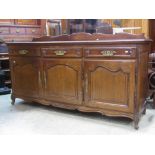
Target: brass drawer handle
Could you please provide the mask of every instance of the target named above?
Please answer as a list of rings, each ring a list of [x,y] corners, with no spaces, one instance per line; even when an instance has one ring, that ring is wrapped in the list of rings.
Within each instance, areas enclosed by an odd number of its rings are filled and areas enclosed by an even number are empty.
[[[32,31],[33,33],[37,31],[35,30],[34,28]]]
[[[112,56],[117,52],[115,51],[108,50],[106,51],[101,51],[101,54],[104,56]]]
[[[66,51],[57,50],[59,51],[55,51],[54,53],[59,56],[63,56],[66,52]]]
[[[16,33],[19,33],[21,31],[18,29],[16,29]]]
[[[24,55],[28,53],[30,51],[26,50],[19,50],[19,54]]]

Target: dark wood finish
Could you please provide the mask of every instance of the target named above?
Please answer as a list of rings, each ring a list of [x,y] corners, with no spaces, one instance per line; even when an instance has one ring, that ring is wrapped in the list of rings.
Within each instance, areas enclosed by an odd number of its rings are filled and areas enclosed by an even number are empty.
[[[81,32],[82,33],[74,33],[70,35],[66,35],[66,34],[59,36],[49,37],[51,36],[45,36],[38,38],[34,38],[33,41],[80,41],[93,40],[91,41],[98,40],[96,41],[101,40],[115,40],[120,39],[118,40],[123,39],[121,40],[126,39],[145,39],[144,34],[140,34],[136,35],[134,34],[118,33],[114,35],[113,34],[109,34],[93,33],[93,34]]]
[[[33,47],[29,47],[19,46],[20,47],[12,48],[12,49],[9,53],[9,55],[15,56],[19,56],[19,55],[23,56],[23,55],[27,57],[30,56],[41,56],[40,48]]]
[[[40,77],[41,69],[41,64],[39,60],[40,59],[32,58],[34,57],[30,58],[31,57],[26,58],[22,57],[22,58],[15,57],[10,59],[11,70],[14,75],[12,78],[13,88],[11,89],[15,90],[14,93],[14,94],[27,96],[28,97],[39,97],[40,93],[39,91],[41,86],[41,81]]]
[[[135,85],[134,80],[135,82],[135,60],[123,60],[119,59],[121,60],[86,60],[84,64],[85,68],[85,85],[86,83],[85,98],[86,104],[91,107],[96,107],[103,108],[111,110],[116,110],[126,112],[133,113],[134,105],[133,106],[134,99],[134,95]]]
[[[63,51],[64,53],[62,56],[62,57],[78,57],[82,57],[82,48],[80,48],[74,47],[76,48],[72,47],[53,47],[49,48],[41,48],[41,50],[43,54],[43,56],[48,57],[61,57],[61,56],[62,55],[56,55],[56,52]]]
[[[92,58],[96,57],[97,58],[101,58],[105,57],[102,53],[102,51],[106,51],[104,50],[110,51],[108,50],[112,51],[116,51],[115,52],[112,56],[112,57],[119,58],[119,57],[124,58],[122,57],[127,58],[135,58],[136,54],[136,48],[132,47],[134,48],[130,47],[112,47],[114,48],[110,47],[88,47],[83,50],[85,50],[84,55],[85,53],[85,57]]]
[[[38,102],[47,105],[52,105],[58,107],[70,109],[76,109],[85,112],[97,112],[109,116],[121,116],[130,118],[134,120],[134,126],[137,130],[140,116],[145,113],[146,107],[145,101],[147,96],[148,86],[148,79],[147,81],[148,73],[148,54],[150,50],[150,44],[151,40],[143,38],[143,35],[135,35],[121,34],[113,35],[89,34],[82,33],[78,34],[66,35],[50,38],[52,37],[44,37],[37,39],[33,39],[36,41],[23,43],[22,42],[16,43],[8,43],[10,54],[11,74],[13,83],[12,100],[12,104],[14,104],[16,98],[21,98],[25,100]],[[27,51],[29,52],[21,52],[21,50]],[[100,37],[100,40],[95,40]],[[67,39],[62,41],[65,37]]]
[[[82,61],[78,59],[62,59],[64,60],[58,59],[47,59],[43,61],[44,69],[44,90],[45,94],[44,94],[46,99],[49,100],[57,102],[62,102],[72,104],[81,104],[82,102],[82,81],[81,77]]]

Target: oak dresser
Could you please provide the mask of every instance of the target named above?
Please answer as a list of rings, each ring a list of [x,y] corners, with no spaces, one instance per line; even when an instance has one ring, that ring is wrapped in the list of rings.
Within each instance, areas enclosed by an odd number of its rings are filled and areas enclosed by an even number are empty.
[[[75,33],[75,34],[52,37],[45,36],[40,38],[33,39],[33,42],[20,42],[8,43],[10,60],[12,84],[12,104],[14,104],[16,98],[20,98],[29,101],[34,101],[42,104],[47,105],[75,110],[76,109],[83,112],[98,112],[104,115],[110,116],[125,117],[131,118],[133,120],[135,129],[138,129],[138,123],[142,114],[145,114],[146,108],[146,100],[148,89],[148,56],[150,49],[151,40],[147,39],[142,35],[120,34],[110,35],[112,34],[99,34]]]

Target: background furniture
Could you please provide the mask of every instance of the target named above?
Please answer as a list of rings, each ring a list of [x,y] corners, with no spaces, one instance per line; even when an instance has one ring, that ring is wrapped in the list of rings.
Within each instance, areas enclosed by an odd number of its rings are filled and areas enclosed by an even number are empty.
[[[11,88],[10,90],[7,86],[6,88],[5,79],[5,73],[4,72],[0,70],[0,95],[9,94],[11,92]]]
[[[150,20],[148,19],[98,19],[97,22],[97,27],[103,26],[102,25],[102,23],[107,23],[111,26],[113,27],[111,28],[124,27],[141,27],[141,29],[137,29],[133,30],[133,34],[140,34],[144,33],[145,35],[145,37],[150,37],[150,30],[149,26],[150,24]],[[62,30],[62,34],[70,34],[70,20],[66,19],[61,19]],[[132,31],[130,30],[125,30],[125,32],[129,33]],[[83,29],[84,23],[83,26],[80,27]],[[75,25],[74,22],[73,25]],[[78,32],[80,31],[75,31]],[[76,28],[75,26],[74,28]],[[85,32],[84,30],[83,32]]]
[[[150,37],[150,28],[151,20],[147,19],[97,19],[97,25],[95,23],[95,27],[91,26],[93,24],[90,22],[85,22],[86,19],[81,19],[80,20],[82,20],[83,26],[81,27],[83,30],[84,26],[92,28],[90,27],[92,27],[94,33],[94,29],[96,26],[98,27],[103,26],[102,24],[106,23],[110,25],[113,28],[122,27],[126,28],[124,27],[141,27],[141,29],[137,29],[133,30],[133,34],[140,34],[144,33],[145,35],[145,37]],[[58,19],[60,20],[56,19],[61,23],[61,26],[62,34],[70,34],[70,26],[73,25],[70,23],[73,23],[74,26],[77,20],[78,21],[79,19],[73,19],[73,22],[70,21],[72,20],[70,19]],[[125,30],[125,32],[129,33],[132,31],[130,30]],[[51,21],[55,21],[55,19],[48,19]],[[76,32],[74,33],[78,32],[82,32],[80,31],[75,31],[72,33]],[[90,20],[95,20],[93,19],[87,19]],[[79,22],[76,23],[79,24]],[[84,32],[86,31],[81,31]],[[75,20],[75,23],[74,22]],[[47,29],[48,31],[48,28]]]
[[[68,32],[69,34],[81,32],[94,33],[96,33],[96,27],[101,25],[99,25],[99,20],[95,19],[69,19],[68,22]]]
[[[10,75],[9,62],[9,58],[8,53],[0,53],[0,70],[4,72],[5,74],[5,86],[9,87],[10,89],[11,87],[11,80]]]
[[[155,53],[150,53],[149,56],[149,68],[148,72],[149,86],[149,95],[152,100],[153,98],[153,106],[152,106],[155,110]]]
[[[36,39],[32,42],[24,43],[21,42],[17,43],[8,43],[11,68],[12,86],[12,104],[14,104],[16,98],[21,98],[30,101],[35,101],[47,105],[71,109],[77,109],[86,112],[98,112],[105,115],[112,116],[118,116],[127,117],[133,119],[135,128],[137,129],[140,117],[146,110],[146,100],[148,89],[148,53],[150,50],[150,40],[145,39],[143,35],[115,34],[117,35],[95,34],[80,33],[67,36],[60,36],[52,38],[54,41],[49,42],[43,41],[43,38]],[[59,41],[64,38],[64,37],[67,39],[63,41]]]
[[[98,33],[111,34],[113,33],[112,28],[112,26],[106,22],[101,22],[101,20],[97,19],[71,19],[69,20],[68,21],[68,33],[70,34],[80,32],[94,33]]]
[[[47,19],[48,33],[47,35],[52,36],[62,35],[62,27],[61,22],[62,24],[61,19],[49,19],[48,21]]]
[[[96,27],[96,33],[110,34],[113,34],[113,31],[112,26],[106,23],[105,22],[102,26]]]
[[[9,61],[8,53],[8,49],[6,45],[7,44],[1,43],[0,44],[0,94],[5,94],[10,93],[11,90],[8,88],[11,88],[11,80],[10,76]]]
[[[149,86],[149,93],[150,99],[153,99],[153,106],[151,107],[155,108],[155,19],[149,19],[149,36],[152,40],[150,53],[149,56],[149,68],[148,72]]]
[[[14,41],[30,41],[35,37],[39,37],[43,35],[46,35],[46,20],[38,19],[0,19],[0,38],[7,42]]]

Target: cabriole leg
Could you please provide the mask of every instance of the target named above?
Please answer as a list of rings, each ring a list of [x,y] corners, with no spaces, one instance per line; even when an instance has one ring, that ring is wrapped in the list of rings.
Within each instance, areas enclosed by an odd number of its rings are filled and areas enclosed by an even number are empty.
[[[145,115],[146,113],[146,105],[142,113],[143,114]]]
[[[139,122],[139,117],[136,115],[134,119],[134,127],[136,130],[139,129],[139,124],[138,126]]]
[[[11,104],[14,105],[15,103],[15,98],[13,94],[11,94],[11,101],[12,99]]]

